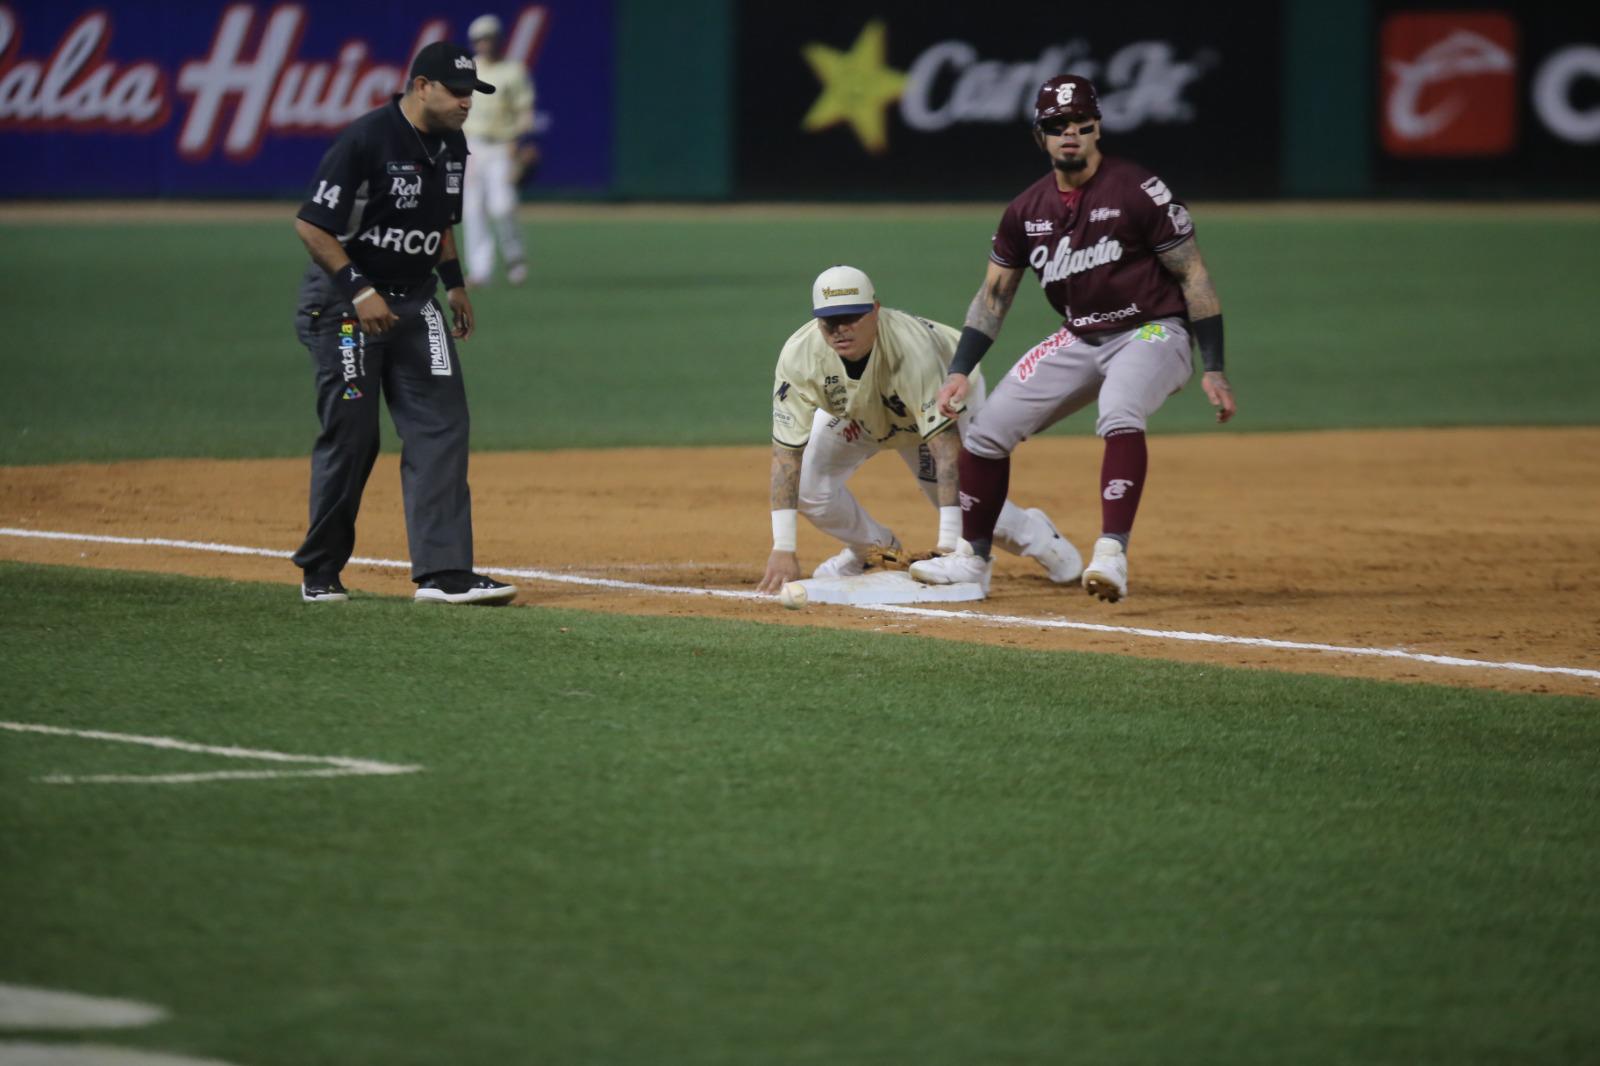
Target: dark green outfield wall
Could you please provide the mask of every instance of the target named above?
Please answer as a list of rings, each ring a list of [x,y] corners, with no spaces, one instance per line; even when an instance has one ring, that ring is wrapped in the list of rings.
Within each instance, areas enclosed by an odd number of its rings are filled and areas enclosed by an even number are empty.
[[[1104,98],[1133,116],[1133,127],[1118,135],[1124,151],[1162,173],[1179,176],[1193,198],[1594,197],[1600,189],[1600,144],[1591,133],[1596,117],[1594,54],[1600,35],[1579,6],[1544,0],[1507,5],[1485,0],[1249,0],[1198,20],[1193,5],[1161,2],[1136,25],[1065,19],[1045,0],[1003,0],[996,9],[1016,32],[1000,30],[968,8],[918,9],[912,0],[884,0],[874,8],[784,8],[734,0],[618,0],[614,196],[627,199],[990,200],[1001,195],[989,174],[1007,173],[1030,152],[1025,141],[1003,136],[993,117],[1016,104],[1007,75],[1022,63],[1113,66],[1128,44],[1168,50],[1150,69],[1125,68]],[[1379,95],[1380,62],[1418,73],[1446,39],[1466,41],[1501,61],[1507,116],[1482,120],[1507,132],[1503,145],[1463,152],[1407,141],[1402,151],[1379,147],[1389,116]],[[1455,96],[1471,100],[1496,74],[1462,67],[1437,74],[1412,101],[1413,118],[1424,120]],[[976,113],[947,126],[907,125],[961,97],[976,92]],[[818,61],[849,67],[847,75],[824,85]],[[927,64],[946,45],[971,53],[965,60]],[[875,151],[869,150],[862,122],[888,126]],[[1500,45],[1477,34],[1497,19],[1508,27]],[[1187,107],[1201,117],[1191,124],[1180,115]],[[817,121],[802,133],[802,115]],[[989,76],[962,80],[985,67]]]
[[[686,0],[668,5],[650,0],[618,0],[618,20],[615,196],[630,199],[716,200],[736,195],[735,91],[738,76],[737,33],[738,6],[733,0]],[[1291,197],[1360,196],[1370,192],[1371,14],[1367,0],[1284,0],[1284,60],[1281,151],[1283,195]]]

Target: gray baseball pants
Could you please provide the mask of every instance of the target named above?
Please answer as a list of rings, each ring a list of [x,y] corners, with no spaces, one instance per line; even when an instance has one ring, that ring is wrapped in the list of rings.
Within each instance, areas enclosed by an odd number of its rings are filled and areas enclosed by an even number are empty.
[[[1063,328],[1025,354],[997,385],[964,434],[964,445],[971,454],[995,460],[1009,455],[1019,443],[1098,400],[1097,434],[1102,437],[1119,429],[1145,430],[1148,417],[1187,383],[1192,373],[1189,336],[1184,319],[1166,318],[1127,330],[1078,336]]]
[[[348,303],[327,303],[322,281],[308,277],[296,318],[296,332],[312,357],[321,430],[312,452],[308,533],[292,560],[309,575],[330,576],[340,573],[354,551],[356,520],[364,487],[379,451],[379,398],[382,393],[402,442],[401,479],[413,580],[445,570],[472,570],[473,556],[470,491],[467,478],[470,420],[460,366],[443,310],[429,292],[421,302],[398,297],[390,304],[402,321],[382,336],[365,336]]]

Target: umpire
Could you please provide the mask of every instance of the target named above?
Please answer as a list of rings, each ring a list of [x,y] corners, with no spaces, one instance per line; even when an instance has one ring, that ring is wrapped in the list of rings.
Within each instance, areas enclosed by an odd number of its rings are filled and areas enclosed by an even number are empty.
[[[405,93],[354,121],[325,153],[295,226],[311,257],[299,293],[296,328],[314,363],[321,430],[312,455],[309,531],[293,560],[303,570],[302,599],[307,603],[347,601],[339,576],[354,550],[356,519],[363,490],[379,450],[379,392],[383,393],[402,443],[401,477],[416,600],[447,603],[506,603],[517,594],[514,587],[474,573],[468,462],[469,414],[454,339],[467,339],[475,325],[451,226],[460,221],[467,146],[461,130],[475,92],[492,93],[495,87],[478,80],[472,52],[448,42],[434,42],[417,53]],[[444,284],[453,322],[448,330],[436,294],[435,274]]]

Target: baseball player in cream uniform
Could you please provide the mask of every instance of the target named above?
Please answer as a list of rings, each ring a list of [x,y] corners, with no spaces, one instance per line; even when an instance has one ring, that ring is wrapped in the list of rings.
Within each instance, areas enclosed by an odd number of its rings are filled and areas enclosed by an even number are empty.
[[[518,205],[516,148],[518,139],[534,130],[534,90],[528,73],[521,63],[504,55],[501,21],[493,15],[483,15],[472,22],[467,33],[475,51],[478,75],[498,87],[491,106],[474,107],[464,128],[473,163],[466,172],[463,202],[467,280],[473,286],[487,285],[493,277],[495,245],[498,240],[508,282],[520,285],[527,277],[526,254],[515,214]]]
[[[939,412],[937,398],[960,335],[954,328],[878,304],[871,279],[855,267],[838,265],[821,272],[811,289],[814,317],[787,340],[778,359],[773,393],[771,487],[773,547],[759,591],[774,594],[801,574],[796,552],[797,516],[803,513],[816,528],[842,542],[844,549],[815,568],[814,578],[860,575],[871,548],[900,548],[896,533],[872,517],[847,488],[847,481],[864,462],[885,449],[897,452],[938,512],[937,550],[955,550],[962,532],[956,462],[965,425],[986,398],[981,376],[974,376],[964,411],[955,419]],[[1005,550],[1037,560],[1055,583],[1077,582],[1082,570],[1081,556],[1039,509],[1024,509],[1008,502],[997,523],[993,543]]]

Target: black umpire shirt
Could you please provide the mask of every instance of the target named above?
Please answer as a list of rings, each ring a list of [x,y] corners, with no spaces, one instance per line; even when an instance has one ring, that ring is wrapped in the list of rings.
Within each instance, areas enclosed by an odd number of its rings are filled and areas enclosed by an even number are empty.
[[[431,295],[433,274],[445,230],[461,221],[463,179],[468,152],[463,132],[453,130],[441,136],[424,135],[402,114],[396,94],[388,104],[359,117],[347,127],[323,157],[297,217],[336,236],[355,265],[382,291],[413,292],[425,282]]]

